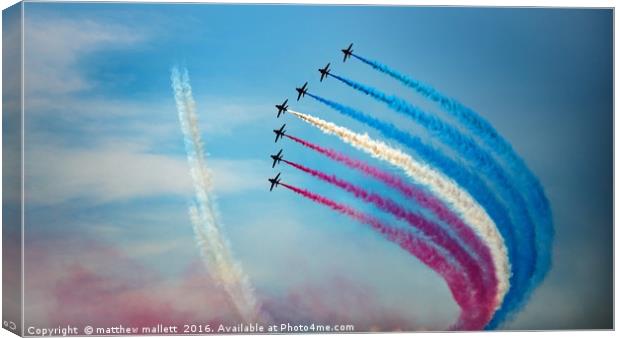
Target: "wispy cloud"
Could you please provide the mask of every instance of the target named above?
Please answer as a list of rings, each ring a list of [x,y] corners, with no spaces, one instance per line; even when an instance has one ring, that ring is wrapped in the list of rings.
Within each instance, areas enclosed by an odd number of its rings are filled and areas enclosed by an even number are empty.
[[[86,91],[97,88],[97,79],[88,76],[81,64],[97,51],[126,50],[137,48],[149,42],[150,36],[146,27],[137,28],[104,19],[65,18],[38,12],[26,19],[26,89],[27,135],[26,154],[27,198],[29,203],[51,205],[77,199],[100,203],[159,196],[191,196],[188,168],[182,152],[177,156],[168,154],[170,149],[183,148],[172,96],[151,98],[124,98],[99,92],[95,95],[85,95]],[[206,135],[228,135],[236,128],[256,121],[262,105],[244,100],[225,100],[204,95],[198,98],[198,107],[210,117],[201,119]],[[259,187],[259,179],[254,170],[259,161],[247,160],[213,159],[211,163],[217,183],[215,188],[218,193],[233,193]]]
[[[26,101],[26,110],[29,116],[54,119],[70,125],[77,131],[90,132],[95,136],[102,132],[109,132],[158,137],[174,136],[179,138],[179,144],[182,144],[176,120],[176,110],[172,97],[156,98],[149,100],[137,100],[101,97],[80,97],[76,95],[67,95],[61,100],[53,96],[37,96]],[[252,124],[268,116],[265,111],[268,104],[240,98],[225,98],[203,95],[196,98],[200,116],[201,128],[206,135],[226,136],[230,135],[238,128]],[[37,132],[46,132],[46,130],[37,130]]]
[[[25,22],[25,85],[26,95],[51,95],[64,94],[89,89],[96,84],[87,78],[74,66],[84,54],[100,50],[131,46],[146,39],[144,32],[139,32],[124,26],[83,19],[73,19],[45,16],[44,18],[37,16],[27,16]]]
[[[120,140],[86,149],[42,145],[35,147],[27,154],[26,165],[26,194],[28,202],[47,205],[61,203],[74,199],[85,199],[97,204],[136,198],[167,195],[188,196],[192,195],[187,163],[182,157],[150,153],[144,145]],[[216,184],[215,188],[218,193],[224,194],[259,188],[262,181],[254,171],[258,161],[250,160],[211,159]]]
[[[257,102],[248,102],[247,99],[233,98],[221,98],[209,96],[204,96],[196,95],[197,105],[200,112],[204,112],[205,117],[200,121],[214,121],[217,123],[202,123],[205,133],[213,135],[229,135],[237,128],[249,125],[263,119],[267,116],[271,117],[265,110],[266,107],[271,107],[271,105]]]
[[[27,154],[25,174],[27,198],[29,203],[55,204],[78,198],[85,198],[101,203],[138,197],[143,197],[161,194],[187,194],[191,192],[186,166],[181,160],[159,155],[144,153],[140,148],[130,144],[118,144],[116,145],[106,145],[93,149],[68,149],[50,146],[38,146]]]

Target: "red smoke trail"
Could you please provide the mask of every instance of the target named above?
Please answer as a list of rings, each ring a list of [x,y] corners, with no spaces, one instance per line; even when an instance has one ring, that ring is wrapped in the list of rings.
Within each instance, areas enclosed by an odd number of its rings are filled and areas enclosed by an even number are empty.
[[[351,168],[359,171],[378,180],[395,189],[405,196],[415,201],[421,206],[431,211],[442,221],[449,225],[470,249],[478,256],[486,270],[485,275],[486,295],[490,301],[494,298],[497,292],[497,280],[496,273],[491,256],[490,250],[478,236],[453,212],[440,201],[433,196],[420,189],[415,186],[408,184],[396,176],[366,163],[349,157],[336,151],[322,147],[291,135],[285,134],[284,136],[306,147],[326,156]],[[489,307],[496,306],[490,302]],[[489,309],[490,312],[495,309]]]
[[[467,279],[457,270],[452,268],[450,262],[433,247],[417,236],[410,232],[387,225],[380,220],[343,204],[338,203],[323,196],[311,192],[307,190],[295,187],[284,183],[279,184],[296,193],[313,201],[324,205],[334,210],[350,217],[359,222],[370,226],[391,241],[397,244],[420,260],[444,278],[455,300],[462,309],[459,319],[452,329],[463,330],[481,330],[487,322],[484,318],[480,318],[476,312],[477,304],[471,302],[471,298],[467,291],[469,287],[464,281]]]
[[[369,192],[360,187],[339,178],[334,175],[329,175],[324,173],[287,160],[282,161],[298,169],[349,192],[369,203],[373,204],[384,211],[388,212],[400,219],[405,221],[410,225],[422,231],[422,233],[439,246],[443,247],[453,256],[466,272],[472,285],[473,290],[470,296],[479,303],[480,315],[489,319],[490,315],[489,304],[493,300],[488,298],[489,295],[485,292],[485,285],[482,278],[483,272],[474,259],[461,247],[459,243],[450,236],[445,229],[418,214],[410,212],[392,200],[383,197],[377,194]]]

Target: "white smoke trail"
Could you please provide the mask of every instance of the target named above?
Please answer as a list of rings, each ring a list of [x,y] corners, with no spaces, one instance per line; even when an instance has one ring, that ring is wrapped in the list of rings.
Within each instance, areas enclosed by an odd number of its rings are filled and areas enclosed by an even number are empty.
[[[483,240],[489,245],[492,255],[498,283],[498,290],[495,301],[495,310],[499,308],[509,288],[510,265],[504,241],[495,224],[485,211],[473,198],[468,192],[462,189],[451,179],[436,171],[427,165],[415,160],[410,156],[397,149],[393,148],[382,142],[372,139],[366,134],[358,134],[348,129],[323,120],[314,116],[290,110],[288,112],[308,123],[318,128],[325,133],[335,135],[348,144],[369,154],[374,157],[387,162],[404,170],[406,174],[419,183],[426,186],[439,197],[451,205],[464,219],[466,223],[473,227]]]
[[[212,177],[206,164],[204,148],[200,134],[199,126],[187,70],[182,73],[174,67],[171,78],[181,127],[184,137],[190,171],[196,196],[195,204],[191,206],[189,211],[197,242],[204,262],[207,267],[212,278],[225,289],[243,320],[248,323],[258,320],[259,312],[259,307],[252,287],[247,276],[243,271],[239,263],[233,258],[230,247],[221,230],[221,225],[218,219],[217,210],[212,192]]]

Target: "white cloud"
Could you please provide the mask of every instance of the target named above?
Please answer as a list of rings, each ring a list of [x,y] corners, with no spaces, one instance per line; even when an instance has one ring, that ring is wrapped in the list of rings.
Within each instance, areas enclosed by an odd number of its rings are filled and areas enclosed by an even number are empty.
[[[185,158],[149,153],[142,145],[116,141],[89,149],[71,149],[50,145],[35,146],[26,156],[26,197],[28,202],[48,205],[65,202],[74,199],[86,199],[96,203],[101,203],[145,197],[167,195],[193,196],[189,171]],[[262,180],[254,170],[257,161],[247,160],[212,159],[209,163],[215,177],[215,192],[222,194],[235,193],[241,191],[260,188]]]
[[[59,147],[40,145],[26,155],[26,197],[29,202],[48,204],[60,203],[75,198],[87,198],[102,202],[161,194],[187,194],[191,191],[186,166],[181,159],[170,158],[165,156],[143,153],[133,145],[105,145],[97,149],[66,149]]]
[[[56,97],[48,97],[44,96],[34,97],[26,102],[26,112],[31,116],[53,116],[77,129],[94,133],[109,132],[111,127],[115,130],[136,132],[136,135],[143,134],[150,136],[162,136],[180,132],[180,127],[177,120],[177,112],[171,89],[168,97],[160,98],[147,101],[121,100],[113,98],[80,98],[68,96],[60,100]],[[210,135],[229,135],[237,128],[265,119],[265,105],[257,102],[249,102],[243,99],[226,99],[210,96],[202,96],[197,98],[197,107],[200,114],[199,118],[203,132]]]
[[[31,15],[26,18],[25,31],[25,68],[26,110],[28,114],[48,114],[52,112],[58,117],[71,121],[79,118],[83,123],[85,118],[106,120],[117,118],[127,119],[134,118],[142,118],[153,127],[152,118],[163,115],[176,114],[171,88],[169,97],[157,98],[147,101],[120,100],[108,97],[98,97],[80,98],[75,96],[78,92],[96,87],[96,80],[88,77],[81,71],[80,62],[88,59],[89,54],[104,50],[136,48],[140,44],[145,44],[154,33],[164,34],[155,27],[138,30],[132,27],[110,22],[84,19],[54,17],[50,15]],[[205,134],[228,134],[237,127],[257,121],[264,115],[265,104],[241,99],[215,97],[199,94],[196,98],[199,110],[210,115],[218,124],[203,124]]]
[[[52,17],[48,16],[28,16],[25,21],[25,83],[26,93],[33,96],[40,94],[64,94],[91,88],[94,84],[88,80],[74,67],[79,57],[86,53],[98,50],[131,45],[144,40],[144,34],[119,25],[105,24],[89,20],[82,20]]]
[[[233,99],[225,99],[208,96],[196,97],[198,112],[208,117],[199,119],[201,122],[210,121],[217,121],[217,123],[201,123],[205,133],[219,135],[226,135],[231,133],[235,128],[250,124],[260,120],[264,120],[266,115],[265,110],[266,104],[251,103]]]

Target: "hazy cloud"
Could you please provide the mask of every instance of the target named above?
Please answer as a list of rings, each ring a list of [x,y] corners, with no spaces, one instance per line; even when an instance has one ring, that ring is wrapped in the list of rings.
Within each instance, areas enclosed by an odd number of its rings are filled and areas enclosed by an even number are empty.
[[[188,165],[184,157],[150,153],[145,147],[125,141],[106,144],[92,148],[83,149],[41,145],[35,147],[27,154],[26,173],[26,194],[28,203],[49,204],[61,203],[74,199],[82,198],[98,203],[162,195],[170,195],[193,196]],[[254,168],[258,165],[256,160],[213,159],[209,161],[214,177],[216,192],[224,194],[260,188],[262,181]]]
[[[25,85],[26,95],[54,95],[70,93],[91,88],[94,85],[92,81],[88,80],[74,66],[83,54],[100,50],[131,46],[145,39],[144,33],[135,31],[123,26],[98,22],[92,20],[60,18],[47,16],[43,19],[36,16],[27,16],[25,20]]]

